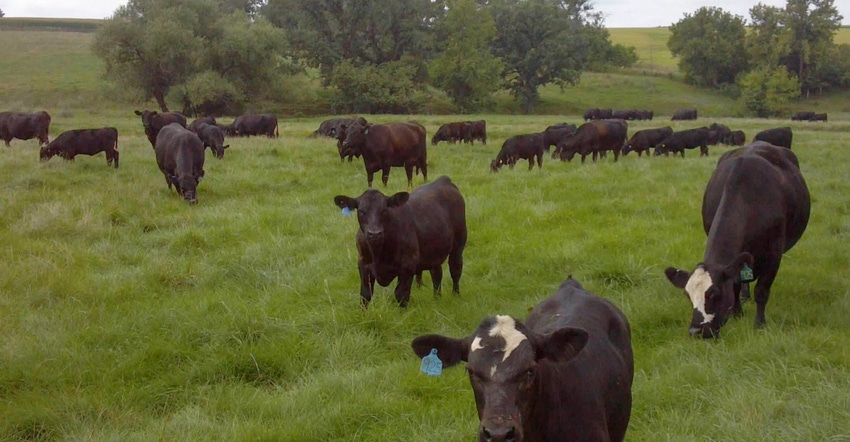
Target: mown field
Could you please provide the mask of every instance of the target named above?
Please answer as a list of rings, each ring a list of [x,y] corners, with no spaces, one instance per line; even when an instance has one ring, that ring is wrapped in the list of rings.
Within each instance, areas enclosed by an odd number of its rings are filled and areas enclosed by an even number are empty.
[[[319,118],[283,120],[280,139],[234,139],[223,161],[209,158],[195,207],[168,191],[136,118],[76,114],[68,118],[54,117],[52,136],[68,128],[111,124],[120,127],[121,168],[109,170],[103,156],[39,163],[36,141],[14,141],[12,148],[0,148],[0,261],[0,417],[0,440],[268,440],[303,441],[476,440],[477,417],[472,393],[462,366],[434,378],[423,375],[408,343],[424,332],[465,336],[488,314],[509,314],[521,319],[569,275],[622,308],[631,323],[636,367],[629,441],[688,440],[850,440],[850,256],[847,252],[850,223],[846,159],[850,123],[795,124],[794,146],[813,198],[811,222],[799,245],[786,254],[767,309],[767,328],[753,330],[754,305],[746,304],[744,317],[725,325],[722,338],[711,343],[688,337],[691,304],[662,274],[666,266],[692,268],[702,257],[705,239],[699,215],[703,187],[724,147],[712,148],[708,159],[688,151],[686,158],[624,158],[584,164],[544,160],[543,170],[527,171],[525,163],[493,175],[487,165],[509,135],[539,130],[558,121],[578,122],[579,116],[472,116],[488,119],[490,142],[485,146],[429,146],[430,179],[448,174],[466,196],[469,235],[460,295],[433,296],[429,288],[413,289],[410,307],[400,311],[389,287],[378,289],[369,311],[359,309],[355,217],[343,217],[332,201],[335,195],[357,196],[366,188],[362,163],[340,163],[332,140],[305,138],[318,126]],[[720,119],[751,137],[758,130],[787,123],[779,120]],[[468,116],[371,116],[377,122],[414,118],[426,124],[429,138],[439,124]],[[402,169],[393,169],[385,193],[407,190]],[[632,124],[629,132],[668,123],[655,121]],[[676,125],[681,129],[715,120]]]

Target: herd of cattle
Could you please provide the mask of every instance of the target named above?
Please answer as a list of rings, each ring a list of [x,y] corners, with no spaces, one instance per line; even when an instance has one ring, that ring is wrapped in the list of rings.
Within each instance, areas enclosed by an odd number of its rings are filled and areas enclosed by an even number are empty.
[[[418,336],[411,345],[418,357],[436,353],[446,368],[466,361],[479,415],[479,441],[554,440],[623,440],[630,420],[634,366],[629,321],[614,304],[586,290],[569,276],[553,295],[535,307],[524,322],[508,316],[486,317],[470,335],[458,339],[434,334]],[[692,303],[691,335],[715,339],[729,317],[742,315],[741,302],[749,297],[748,283],[755,281],[756,327],[765,324],[765,307],[784,252],[794,246],[804,233],[810,215],[810,196],[791,145],[792,128],[782,127],[759,132],[751,144],[725,152],[720,158],[703,194],[702,221],[707,238],[704,256],[692,271],[668,267],[664,273],[673,286],[684,291]],[[363,157],[369,188],[358,197],[339,195],[333,201],[346,214],[356,210],[359,228],[356,234],[361,304],[365,309],[372,299],[376,282],[385,287],[397,280],[394,295],[400,307],[408,304],[414,279],[421,285],[423,272],[429,271],[435,293],[441,292],[443,263],[447,260],[454,293],[459,293],[468,234],[463,193],[446,175],[410,191],[387,195],[371,188],[373,174],[380,170],[386,186],[391,167],[404,167],[411,188],[413,173],[421,173],[427,183],[426,129],[417,122],[371,124],[359,116],[324,121],[312,136],[335,137],[340,158]],[[668,126],[637,131],[627,140],[628,120],[621,118],[591,118],[580,126],[562,122],[541,132],[508,137],[490,166],[493,172],[522,158],[542,168],[542,154],[554,146],[553,158],[569,161],[576,155],[598,157],[612,151],[615,160],[631,151],[673,155],[698,147],[704,156],[710,144],[744,145],[745,135],[722,124],[677,131]],[[247,115],[236,118],[231,125],[220,125],[212,118],[199,118],[188,125],[183,114],[137,111],[169,189],[173,185],[186,200],[195,204],[197,185],[204,175],[204,157],[207,146],[219,160],[224,156],[226,136],[279,135],[275,115]],[[45,161],[56,155],[72,161],[75,155],[105,152],[108,164],[118,167],[117,132],[115,128],[69,130],[48,141],[50,117],[46,112],[26,113],[0,112],[0,135],[4,140],[37,138],[41,144],[40,158]],[[431,142],[486,142],[486,121],[469,121],[443,124]]]

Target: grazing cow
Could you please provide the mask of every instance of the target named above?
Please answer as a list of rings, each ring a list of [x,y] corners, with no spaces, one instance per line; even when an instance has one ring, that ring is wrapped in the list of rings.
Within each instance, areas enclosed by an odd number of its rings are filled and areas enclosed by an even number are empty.
[[[807,121],[811,119],[815,114],[815,112],[796,112],[791,118],[792,121]]]
[[[781,127],[777,128],[767,129],[757,133],[753,139],[753,142],[760,141],[764,141],[773,145],[785,147],[791,149],[793,134],[791,127]]]
[[[680,109],[675,111],[672,120],[676,121],[679,120],[695,120],[698,118],[696,109]]]
[[[612,116],[611,118],[615,119],[632,120],[636,119],[636,110],[617,110],[612,112]]]
[[[731,145],[742,146],[745,144],[745,136],[744,132],[740,130],[735,130],[737,131],[732,131],[728,137],[727,144]]]
[[[815,114],[807,121],[821,121],[826,122],[828,121],[826,113],[817,113],[819,114]]]
[[[10,143],[12,139],[28,140],[34,138],[38,139],[41,145],[46,145],[49,141],[48,136],[51,119],[50,115],[44,111],[34,113],[12,112],[4,112],[0,113],[0,136],[4,141],[6,147],[11,147]]]
[[[770,293],[770,288],[777,274],[783,253],[792,248],[801,237],[808,223],[811,202],[808,189],[799,168],[798,160],[791,150],[761,141],[722,154],[706,188],[702,206],[703,227],[708,237],[703,260],[692,273],[670,267],[665,270],[665,275],[675,287],[685,290],[693,305],[692,321],[689,330],[690,334],[707,338],[719,337],[719,330],[731,314],[742,315],[740,291],[744,283],[757,279],[755,298],[757,309],[754,323],[757,328],[765,324],[765,309]]]
[[[334,118],[323,121],[320,125],[318,129],[311,134],[310,137],[326,136],[325,137],[337,138],[340,131],[344,133],[344,129],[341,129],[341,126],[347,126],[356,123],[363,125],[367,124],[366,118],[360,117],[355,117],[353,118]]]
[[[649,149],[654,147],[672,134],[673,132],[672,128],[668,126],[660,128],[647,129],[636,132],[622,148],[622,153],[624,156],[634,149],[640,157],[645,150],[649,157]]]
[[[592,153],[592,158],[595,163],[598,154],[602,154],[609,150],[613,151],[616,162],[627,136],[627,121],[610,119],[608,120],[596,120],[582,124],[570,137],[558,144],[552,156],[554,158],[558,157],[563,161],[570,161],[577,153],[581,155],[581,162],[584,163],[587,155]]]
[[[635,111],[635,119],[640,120],[652,120],[654,115],[654,112],[650,110],[637,110],[639,111]]]
[[[415,354],[422,357],[436,349],[436,355],[446,368],[465,360],[476,402],[479,419],[478,441],[622,441],[627,430],[631,410],[634,367],[630,328],[627,318],[613,303],[584,289],[580,283],[570,277],[561,284],[556,293],[533,308],[524,324],[510,316],[497,315],[484,319],[470,336],[458,339],[439,335],[426,335],[415,338],[411,345]]]
[[[479,140],[485,145],[487,144],[486,121],[484,120],[479,120],[475,121],[466,121],[470,125],[469,132],[470,142],[474,145],[474,140]]]
[[[343,154],[362,154],[367,175],[368,187],[372,187],[374,172],[382,170],[382,182],[386,187],[391,167],[404,167],[408,181],[408,186],[412,187],[412,180],[414,168],[422,171],[424,180],[427,181],[426,129],[420,124],[415,122],[368,125],[353,124],[346,129],[346,136],[343,142]]]
[[[497,172],[505,163],[512,169],[519,159],[527,159],[529,162],[529,170],[533,170],[534,159],[537,159],[538,166],[542,169],[542,159],[545,148],[545,133],[519,135],[508,138],[503,144],[496,158],[491,163],[491,172]]]
[[[197,203],[196,191],[198,184],[204,175],[204,143],[198,136],[178,123],[172,123],[160,129],[155,142],[156,159],[160,170],[164,174],[169,190],[174,185],[178,194],[182,196],[191,204]]]
[[[75,156],[81,154],[91,156],[105,151],[106,160],[108,165],[114,165],[115,169],[119,167],[119,153],[117,149],[118,133],[116,128],[110,127],[96,129],[85,129],[71,130],[64,132],[40,150],[40,161],[47,161],[55,155],[59,155],[62,159],[73,161]]]
[[[612,109],[608,108],[604,109],[599,109],[598,118],[599,119],[609,119],[613,118],[613,113]]]
[[[714,131],[716,134],[717,141],[724,144],[729,144],[729,137],[731,133],[731,129],[725,125],[716,123],[712,123],[708,128],[710,131]]]
[[[413,278],[425,271],[430,271],[435,295],[441,292],[442,264],[448,257],[449,269],[455,294],[459,293],[459,286],[463,265],[463,252],[467,239],[467,230],[465,214],[465,201],[459,190],[446,175],[432,182],[421,186],[410,193],[400,192],[388,197],[376,190],[370,189],[356,198],[339,195],[334,198],[335,204],[345,210],[357,209],[359,228],[356,237],[359,260],[358,264],[361,281],[360,294],[362,307],[367,307],[373,295],[375,281],[386,288],[396,277],[395,298],[401,307],[405,307],[409,301]]]
[[[708,140],[710,135],[708,127],[698,128],[675,132],[657,145],[654,153],[656,157],[662,154],[666,156],[671,152],[675,155],[678,151],[684,158],[684,150],[700,147],[700,156],[708,156]]]
[[[593,120],[599,119],[599,109],[597,108],[587,109],[583,116],[583,118],[585,122]]]
[[[216,117],[208,116],[206,117],[200,117],[193,120],[191,124],[189,124],[187,128],[192,132],[197,133],[198,127],[202,124],[206,124],[210,125],[217,126]]]
[[[195,131],[194,131],[202,141],[206,149],[208,146],[216,158],[223,159],[225,151],[230,145],[224,145],[224,133],[219,126],[212,124],[204,124],[199,125]]]
[[[141,111],[134,111],[135,114],[141,117],[145,132],[153,148],[155,148],[155,144],[159,131],[168,124],[177,123],[185,128],[187,124],[186,116],[178,112],[168,112],[160,113],[156,111],[151,111],[147,110]]]
[[[453,144],[457,143],[458,141],[467,142],[471,142],[471,124],[467,122],[454,122],[441,125],[439,129],[432,138],[432,145],[436,145],[440,141],[446,141]]]
[[[256,135],[264,135],[270,138],[275,138],[279,136],[278,125],[278,121],[276,116],[272,114],[254,114],[250,115],[243,115],[236,118],[232,124],[229,135],[234,136],[244,137]]]
[[[577,127],[576,125],[567,123],[560,123],[555,125],[547,127],[543,133],[544,135],[544,147],[547,152],[550,150],[551,146],[556,146],[574,133]]]

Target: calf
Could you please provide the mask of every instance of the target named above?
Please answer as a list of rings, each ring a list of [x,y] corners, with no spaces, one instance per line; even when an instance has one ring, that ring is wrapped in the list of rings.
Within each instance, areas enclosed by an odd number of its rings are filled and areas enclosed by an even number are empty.
[[[753,142],[762,141],[778,146],[786,147],[786,148],[791,149],[793,134],[791,127],[781,127],[779,128],[766,129],[756,134],[753,139]]]
[[[422,358],[434,349],[446,368],[465,360],[479,415],[478,441],[623,441],[630,418],[634,366],[629,323],[621,311],[609,301],[586,290],[571,277],[562,283],[555,294],[534,307],[524,324],[510,316],[493,316],[486,318],[470,336],[459,339],[436,335],[418,336],[412,343],[413,352]]]
[[[424,271],[430,271],[435,294],[440,294],[442,278],[442,263],[448,258],[454,293],[459,293],[459,283],[463,266],[463,252],[467,239],[464,197],[448,177],[442,176],[433,182],[419,187],[410,193],[401,192],[388,197],[378,191],[370,189],[356,198],[339,195],[334,198],[335,204],[344,209],[357,210],[359,227],[356,237],[359,260],[358,264],[361,280],[360,294],[362,307],[367,307],[373,295],[375,281],[386,288],[396,277],[395,298],[402,308],[409,303],[412,282],[414,277]]]
[[[218,125],[201,123],[203,124],[198,125],[195,131],[194,131],[204,144],[204,148],[209,147],[216,158],[223,159],[225,151],[230,145],[224,145],[224,132]]]
[[[48,136],[51,119],[50,115],[44,111],[34,113],[12,112],[4,112],[0,113],[0,138],[2,138],[6,147],[11,147],[10,143],[12,139],[28,140],[34,138],[38,139],[42,146],[48,144],[49,141]]]
[[[59,155],[62,159],[73,161],[76,155],[82,154],[91,156],[105,151],[106,160],[108,165],[114,165],[115,169],[119,167],[119,153],[117,149],[118,132],[116,128],[110,127],[96,129],[85,129],[71,130],[64,132],[40,150],[40,161],[47,161],[55,155]]]
[[[533,170],[534,159],[537,159],[538,166],[542,169],[542,159],[545,147],[545,133],[538,133],[534,134],[519,135],[508,138],[503,144],[496,158],[491,163],[491,172],[497,172],[505,163],[512,169],[519,159],[527,159],[529,162],[529,170]]]
[[[391,167],[404,167],[408,180],[408,186],[412,188],[412,180],[414,168],[422,171],[423,177],[427,182],[427,167],[426,134],[425,128],[421,124],[414,122],[405,123],[391,123],[376,125],[369,124],[365,125],[354,124],[346,128],[346,136],[342,146],[342,154],[359,154],[363,156],[364,166],[366,170],[368,186],[372,186],[374,172],[382,170],[382,182],[386,187]]]
[[[649,157],[649,149],[654,147],[672,134],[673,132],[672,128],[668,126],[660,128],[647,129],[636,132],[622,148],[622,153],[624,156],[633,149],[640,157],[645,150]]]
[[[587,155],[592,153],[592,158],[595,162],[598,154],[602,154],[611,149],[614,153],[616,162],[627,136],[627,122],[623,120],[610,120],[597,120],[588,122],[581,125],[572,136],[558,144],[552,156],[553,158],[560,157],[561,161],[570,161],[577,153],[581,155],[581,162],[584,163]]]
[[[467,142],[471,142],[471,123],[463,122],[454,122],[441,125],[439,129],[432,138],[432,145],[436,145],[440,141],[446,141],[453,144],[457,143],[458,141]]]
[[[709,129],[705,127],[698,128],[675,132],[657,145],[654,154],[657,156],[662,154],[667,155],[671,152],[675,155],[678,151],[684,158],[684,150],[700,147],[700,156],[708,156],[708,151]]]
[[[155,141],[156,160],[160,170],[164,175],[169,189],[174,185],[178,194],[182,196],[191,204],[197,203],[196,192],[198,184],[204,175],[204,144],[198,136],[178,123],[171,123],[160,130]]]
[[[147,110],[141,111],[136,110],[134,113],[141,117],[146,136],[154,149],[155,144],[159,131],[168,124],[176,123],[185,128],[186,126],[186,117],[178,112],[168,112],[160,113],[156,111],[151,111]]]
[[[217,126],[217,123],[215,118],[211,116],[203,117],[194,119],[191,124],[187,127],[190,131],[197,133],[198,127],[202,124],[206,124],[210,125]]]
[[[742,315],[740,292],[743,283],[756,279],[755,298],[757,309],[754,326],[759,327],[765,323],[765,308],[768,301],[771,286],[777,274],[783,253],[793,247],[801,237],[806,228],[810,212],[810,196],[796,157],[791,150],[762,142],[758,142],[724,153],[707,184],[702,205],[702,217],[704,230],[708,236],[703,260],[692,273],[670,267],[665,270],[665,275],[675,287],[685,290],[693,305],[692,321],[689,330],[690,334],[707,338],[718,337],[721,328],[731,314]]]

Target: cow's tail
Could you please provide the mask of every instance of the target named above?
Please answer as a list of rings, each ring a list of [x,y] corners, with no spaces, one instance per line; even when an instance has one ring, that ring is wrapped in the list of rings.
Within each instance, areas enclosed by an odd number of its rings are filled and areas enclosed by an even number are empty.
[[[275,132],[275,136],[276,138],[279,137],[279,129],[278,131],[279,126],[276,121],[275,131],[273,132]]]

